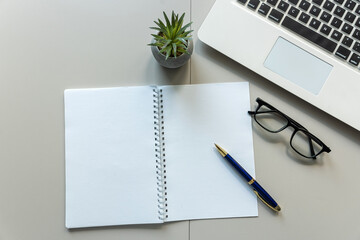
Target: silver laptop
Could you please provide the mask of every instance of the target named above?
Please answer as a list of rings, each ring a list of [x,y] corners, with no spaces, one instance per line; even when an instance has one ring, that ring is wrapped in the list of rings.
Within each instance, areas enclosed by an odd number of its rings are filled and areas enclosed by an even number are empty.
[[[278,85],[360,131],[360,113],[359,109],[360,99],[360,2],[352,0],[217,0],[199,30],[198,35],[199,39],[208,45],[268,79]]]

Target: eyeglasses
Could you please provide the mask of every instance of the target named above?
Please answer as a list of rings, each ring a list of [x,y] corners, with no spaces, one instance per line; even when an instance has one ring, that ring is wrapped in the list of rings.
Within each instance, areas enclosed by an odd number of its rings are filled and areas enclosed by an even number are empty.
[[[292,127],[294,131],[292,134],[290,141],[290,145],[295,152],[306,158],[316,159],[316,157],[323,152],[329,153],[331,150],[318,138],[312,134],[304,127],[300,124],[261,99],[257,97],[256,102],[259,104],[255,111],[247,111],[261,127],[270,132],[275,133],[281,132],[283,130],[288,127]]]

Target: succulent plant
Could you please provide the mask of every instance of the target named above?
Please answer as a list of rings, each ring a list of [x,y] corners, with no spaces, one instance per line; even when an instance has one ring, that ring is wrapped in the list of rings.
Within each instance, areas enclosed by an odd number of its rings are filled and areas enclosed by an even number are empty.
[[[175,58],[183,54],[191,54],[187,50],[188,45],[188,41],[193,37],[189,34],[194,30],[187,30],[193,22],[191,22],[183,26],[183,22],[185,14],[184,12],[179,19],[179,14],[175,14],[172,10],[171,23],[165,12],[163,12],[165,23],[159,19],[153,22],[158,26],[156,27],[150,27],[150,29],[158,30],[158,34],[151,34],[154,38],[153,42],[148,45],[152,46],[156,46],[163,55],[165,55],[165,59],[168,59],[170,56]]]

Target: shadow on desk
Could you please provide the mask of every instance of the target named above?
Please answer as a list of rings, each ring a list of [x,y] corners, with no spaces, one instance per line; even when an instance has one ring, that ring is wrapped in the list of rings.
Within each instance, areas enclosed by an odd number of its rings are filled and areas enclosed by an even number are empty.
[[[156,63],[155,59],[150,58],[146,68],[148,68],[144,72],[145,76],[144,79],[147,79],[148,83],[146,84],[151,85],[155,84],[160,85],[174,85],[189,84],[190,82],[190,61],[192,60],[189,61],[183,66],[179,68],[171,69],[163,67],[157,63]]]
[[[284,129],[282,132],[278,133],[271,133],[263,129],[257,124],[253,122],[253,132],[263,139],[269,144],[281,144],[285,146],[286,150],[286,155],[292,160],[301,164],[306,165],[322,165],[323,163],[323,158],[326,157],[326,154],[322,154],[318,156],[315,160],[313,159],[309,159],[301,156],[294,151],[291,147],[289,142],[292,133],[291,129]],[[280,152],[280,147],[279,150]]]
[[[131,230],[135,230],[139,229],[146,230],[158,230],[164,227],[164,224],[137,224],[135,225],[124,225],[104,226],[91,227],[83,228],[78,228],[68,229],[67,228],[68,232],[73,232],[73,233],[86,231],[90,231],[109,230],[113,229],[114,230],[120,230],[124,229]],[[165,223],[168,224],[172,224],[170,223]]]

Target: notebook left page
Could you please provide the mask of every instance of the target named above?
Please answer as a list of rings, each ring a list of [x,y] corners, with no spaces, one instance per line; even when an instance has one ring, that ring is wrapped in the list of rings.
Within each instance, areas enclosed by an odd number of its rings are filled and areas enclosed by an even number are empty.
[[[132,224],[161,223],[158,213],[156,166],[154,143],[154,121],[153,88],[148,86],[136,87],[107,88],[99,89],[78,89],[66,90],[64,94],[65,106],[65,147],[66,169],[66,228],[72,228]]]

